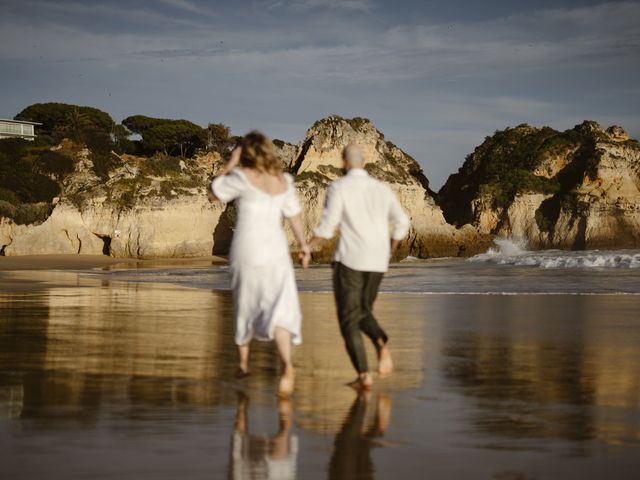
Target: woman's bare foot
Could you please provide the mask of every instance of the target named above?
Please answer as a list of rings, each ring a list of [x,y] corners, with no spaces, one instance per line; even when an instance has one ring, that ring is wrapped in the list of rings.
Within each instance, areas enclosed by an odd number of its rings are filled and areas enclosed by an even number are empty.
[[[371,374],[367,372],[368,373],[363,373],[358,376],[355,380],[347,384],[349,386],[353,388],[358,391],[365,390],[369,390],[373,384],[373,378]]]
[[[293,407],[292,398],[278,398],[278,408],[279,414],[281,419],[291,419],[293,414]]]
[[[292,366],[284,367],[283,373],[280,379],[278,387],[278,396],[283,397],[289,397],[293,393],[295,380],[294,370]]]
[[[393,371],[393,363],[391,353],[389,349],[386,345],[384,345],[378,348],[378,372],[380,376],[385,376],[390,375]]]

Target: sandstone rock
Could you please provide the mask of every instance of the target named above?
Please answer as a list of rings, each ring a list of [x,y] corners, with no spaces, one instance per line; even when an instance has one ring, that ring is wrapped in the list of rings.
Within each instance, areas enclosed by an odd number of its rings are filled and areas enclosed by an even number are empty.
[[[27,225],[19,225],[9,219],[0,217],[0,254],[4,254],[5,248],[12,243],[14,238],[18,237],[24,234],[32,227]]]
[[[623,128],[619,126],[614,125],[607,128],[606,132],[608,135],[610,140],[615,141],[626,141],[631,139],[628,134]]]
[[[214,231],[224,206],[210,204],[203,194],[198,196],[183,196],[167,201],[163,199],[147,199],[131,209],[123,210],[107,202],[86,204],[82,212],[66,201],[58,205],[51,216],[42,224],[31,228],[21,235],[16,235],[5,249],[5,255],[72,253],[83,254],[109,254],[116,257],[141,258],[172,257],[194,257],[211,255],[214,247]],[[219,237],[218,241],[229,241]]]
[[[640,246],[640,143],[629,138],[622,128],[614,126],[604,130],[596,122],[586,121],[565,132],[557,132],[547,127],[540,129],[507,129],[486,140],[467,160],[457,174],[451,176],[439,193],[446,218],[457,225],[468,223],[474,226],[481,232],[525,241],[533,248],[589,249],[594,248],[636,248]]]
[[[544,200],[552,196],[538,193],[517,194],[501,217],[500,222],[495,229],[495,233],[501,237],[506,237],[519,242],[524,242],[531,248],[540,248],[548,244],[548,232],[541,231],[535,217],[536,212]]]
[[[362,149],[366,168],[371,175],[388,183],[395,192],[411,219],[412,224],[408,239],[403,242],[399,253],[404,256],[409,255],[421,257],[454,256],[483,249],[487,242],[475,229],[458,230],[446,222],[428,187],[428,181],[417,162],[385,138],[370,121],[362,118],[348,119],[334,116],[318,121],[308,130],[305,140],[299,145],[291,171],[296,175],[296,184],[303,200],[304,210],[303,217],[306,221],[308,235],[319,222],[327,185],[342,174],[342,150],[350,143],[358,144]],[[331,249],[331,245],[325,248],[325,259]]]
[[[523,125],[497,133],[478,147],[436,197],[418,163],[382,135],[370,121],[361,118],[349,119],[334,116],[315,122],[299,145],[276,141],[276,152],[284,168],[294,175],[302,203],[307,236],[319,222],[327,185],[341,175],[341,151],[348,143],[359,143],[364,153],[367,172],[389,184],[413,221],[408,239],[402,243],[400,254],[422,257],[469,255],[486,249],[494,235],[526,240],[534,248],[615,248],[640,246],[640,146],[619,127],[601,128],[596,122],[585,122],[564,133]],[[50,216],[42,225],[17,225],[6,219],[0,219],[0,247],[6,255],[45,253],[105,253],[119,257],[189,257],[228,253],[236,213],[233,205],[210,204],[206,198],[207,181],[223,167],[223,159],[215,152],[180,161],[121,155],[102,179],[96,173],[88,151],[67,142],[59,146],[76,156],[76,170],[63,181],[63,195]],[[333,246],[329,243],[319,257],[328,259]]]
[[[51,216],[42,224],[29,229],[21,235],[14,236],[13,240],[5,249],[5,255],[9,256],[16,255],[49,254],[102,254],[103,242],[87,228],[82,219],[80,212],[74,207],[70,205],[59,203],[54,210]]]

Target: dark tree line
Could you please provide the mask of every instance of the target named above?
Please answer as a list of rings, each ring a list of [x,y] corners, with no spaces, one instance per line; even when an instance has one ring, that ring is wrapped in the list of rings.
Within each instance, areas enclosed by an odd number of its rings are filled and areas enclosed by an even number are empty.
[[[225,157],[233,141],[229,128],[222,124],[209,124],[205,129],[185,119],[176,120],[150,117],[142,115],[134,115],[126,118],[118,125],[107,112],[91,107],[57,103],[39,103],[27,107],[14,117],[18,120],[25,120],[42,123],[36,129],[40,144],[47,143],[54,144],[65,138],[84,145],[94,152],[103,154],[112,151],[119,153],[129,153],[149,155],[160,152],[166,155],[185,157],[191,157],[199,150],[217,151]],[[140,135],[140,140],[130,140],[132,134]]]

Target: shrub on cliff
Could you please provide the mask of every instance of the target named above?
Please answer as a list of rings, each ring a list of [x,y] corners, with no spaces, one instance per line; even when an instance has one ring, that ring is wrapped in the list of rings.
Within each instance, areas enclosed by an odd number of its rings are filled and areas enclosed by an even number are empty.
[[[58,179],[62,179],[66,175],[72,172],[75,164],[74,160],[60,152],[46,149],[40,153],[34,163],[35,166],[40,172],[54,175]]]
[[[38,172],[38,168],[34,166],[38,159],[28,142],[18,139],[2,139],[0,143],[0,188],[12,191],[21,202],[49,202],[61,192],[58,183],[47,176]]]
[[[157,153],[152,156],[144,160],[140,166],[142,174],[146,175],[159,177],[175,175],[181,171],[179,158],[160,153]]]
[[[14,204],[0,199],[0,218],[7,218],[12,220],[17,224],[21,225],[36,224],[42,223],[50,215],[52,207],[48,204],[44,203],[39,203],[35,204],[31,203],[19,203]]]
[[[472,221],[471,201],[483,194],[490,195],[495,207],[504,207],[519,193],[531,192],[548,193],[555,193],[561,189],[559,178],[550,179],[534,175],[533,172],[548,155],[558,154],[573,146],[577,141],[573,134],[569,132],[560,133],[549,127],[539,129],[524,125],[499,131],[491,137],[486,137],[484,142],[471,153],[456,174],[451,175],[438,194],[447,221],[460,225]]]

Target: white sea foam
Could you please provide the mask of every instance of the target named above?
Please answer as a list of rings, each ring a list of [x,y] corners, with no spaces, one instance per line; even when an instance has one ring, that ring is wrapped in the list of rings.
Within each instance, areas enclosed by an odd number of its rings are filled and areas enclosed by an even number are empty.
[[[551,250],[535,251],[528,251],[523,243],[506,239],[495,239],[496,248],[490,248],[487,252],[470,258],[469,262],[488,263],[499,265],[530,266],[544,268],[620,268],[625,269],[640,268],[640,252],[635,250],[600,251],[596,250],[574,251]]]

